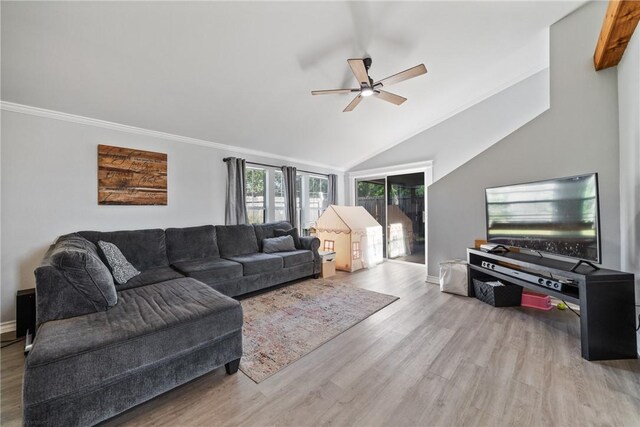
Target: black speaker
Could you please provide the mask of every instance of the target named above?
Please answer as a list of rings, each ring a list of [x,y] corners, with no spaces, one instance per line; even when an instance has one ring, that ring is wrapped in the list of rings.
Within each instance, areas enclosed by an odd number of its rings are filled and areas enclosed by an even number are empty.
[[[35,336],[36,314],[36,299],[35,288],[28,289],[17,291],[16,304],[16,338],[20,338],[26,335],[27,331],[33,336]]]

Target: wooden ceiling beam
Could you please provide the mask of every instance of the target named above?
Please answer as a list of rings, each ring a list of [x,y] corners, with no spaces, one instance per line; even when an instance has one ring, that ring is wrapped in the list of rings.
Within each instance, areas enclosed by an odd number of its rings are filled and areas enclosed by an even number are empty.
[[[594,55],[594,65],[596,70],[600,70],[615,66],[620,62],[627,45],[640,19],[640,0],[610,0],[607,9]]]

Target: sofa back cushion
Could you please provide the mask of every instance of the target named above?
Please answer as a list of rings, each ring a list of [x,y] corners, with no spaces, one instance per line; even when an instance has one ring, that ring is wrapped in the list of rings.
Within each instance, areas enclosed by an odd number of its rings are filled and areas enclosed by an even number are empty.
[[[93,312],[106,310],[117,303],[117,294],[111,273],[107,267],[101,260],[95,245],[77,234],[71,234],[60,237],[47,253],[41,265],[36,271],[37,316],[39,324],[46,321],[72,317]]]
[[[226,226],[216,226],[217,241],[220,254],[224,258],[255,253],[259,252],[256,236],[253,225],[228,225]]]
[[[117,246],[125,257],[137,270],[142,271],[156,267],[169,266],[166,251],[166,242],[164,229],[149,229],[147,230],[117,231],[110,232],[84,231],[78,233],[83,237],[97,245],[98,241],[103,241],[112,243]],[[101,260],[106,264],[106,260],[101,253]]]
[[[275,232],[276,229],[287,230],[291,229],[292,227],[290,223],[286,221],[282,221],[278,222],[263,224],[258,224],[253,226],[255,231],[255,235],[258,243],[259,243],[259,251],[263,251],[262,241],[267,238],[271,238],[276,237]]]
[[[166,233],[167,254],[170,263],[182,262],[207,258],[216,258],[220,256],[216,236],[216,229],[212,224],[203,226],[183,228],[167,228]]]

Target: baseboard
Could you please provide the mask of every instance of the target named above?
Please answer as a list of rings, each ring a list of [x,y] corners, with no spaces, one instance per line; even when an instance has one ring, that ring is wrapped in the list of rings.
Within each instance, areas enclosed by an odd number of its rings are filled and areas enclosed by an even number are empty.
[[[3,334],[8,332],[12,332],[16,330],[16,322],[14,321],[10,321],[6,322],[0,323],[0,334]]]
[[[427,275],[426,281],[430,283],[437,284],[439,285],[439,277],[435,276],[433,276]]]

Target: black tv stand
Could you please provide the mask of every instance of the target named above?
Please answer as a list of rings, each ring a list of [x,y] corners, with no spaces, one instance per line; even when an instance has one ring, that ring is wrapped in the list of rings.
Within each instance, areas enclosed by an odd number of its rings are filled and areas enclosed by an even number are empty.
[[[629,273],[600,268],[582,273],[576,271],[576,267],[587,262],[582,262],[575,265],[571,262],[514,251],[497,254],[469,248],[467,252],[469,287],[469,295],[473,296],[473,279],[484,280],[496,280],[520,286],[527,289],[578,305],[580,309],[580,333],[582,358],[589,360],[637,359],[634,275]],[[562,280],[564,286],[559,290],[546,287],[533,282],[481,266],[483,262],[530,274],[546,279]]]
[[[579,260],[571,269],[570,271],[572,272],[576,272],[579,266],[584,265],[582,264],[587,265],[593,269],[594,271],[599,270],[601,269],[592,263],[586,260]]]

